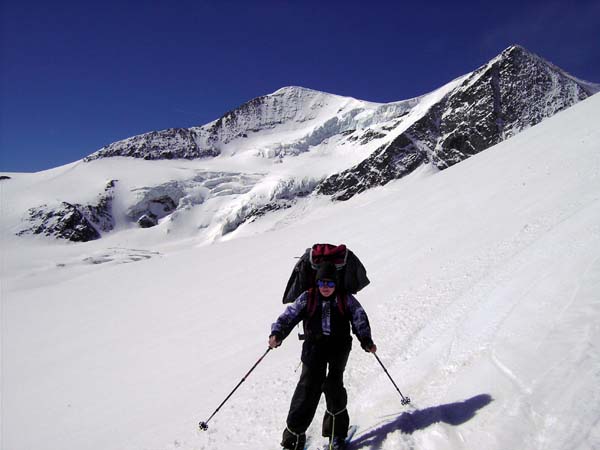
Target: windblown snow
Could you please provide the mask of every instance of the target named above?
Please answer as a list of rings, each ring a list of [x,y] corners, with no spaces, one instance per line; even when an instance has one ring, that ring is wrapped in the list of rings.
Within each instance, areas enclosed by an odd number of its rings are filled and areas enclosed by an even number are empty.
[[[369,315],[379,355],[404,394],[411,396],[413,404],[406,408],[376,360],[355,345],[346,374],[351,422],[359,426],[350,449],[600,449],[600,192],[600,96],[595,95],[516,136],[441,172],[425,166],[408,176],[338,204],[314,195],[238,227],[223,238],[212,228],[220,214],[233,221],[243,205],[220,204],[223,194],[285,195],[302,191],[311,180],[281,182],[282,176],[272,176],[270,189],[259,166],[243,170],[243,157],[233,167],[218,159],[208,167],[201,161],[145,161],[115,158],[79,163],[36,174],[14,174],[1,182],[2,413],[1,448],[8,450],[166,450],[277,450],[298,371],[300,342],[292,335],[263,361],[202,432],[196,431],[266,349],[270,325],[282,310],[281,296],[296,257],[315,242],[345,243],[362,259],[373,283],[357,295]],[[131,197],[115,208],[115,231],[96,241],[76,244],[33,237],[15,237],[23,212],[33,204],[51,204],[67,197],[74,202],[90,200],[106,185],[106,174],[129,181],[114,186]],[[147,231],[124,226],[130,207],[155,200],[167,191],[199,208]],[[325,172],[356,157],[338,161],[305,154],[302,167],[308,175],[311,164]],[[308,433],[313,447],[319,444],[322,404]]]

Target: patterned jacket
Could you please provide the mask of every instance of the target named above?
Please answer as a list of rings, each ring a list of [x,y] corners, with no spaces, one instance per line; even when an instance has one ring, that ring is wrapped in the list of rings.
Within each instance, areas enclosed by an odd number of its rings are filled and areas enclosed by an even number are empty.
[[[304,291],[294,302],[290,304],[271,327],[271,335],[276,336],[279,341],[283,341],[300,321],[305,320],[305,331],[307,328],[307,322],[311,320],[311,316],[309,313],[309,291]],[[366,313],[359,301],[352,295],[348,294],[343,310],[345,311],[343,321],[349,322],[352,330],[360,342],[363,349],[369,349],[373,344],[369,321]],[[330,301],[321,301],[322,297],[318,296],[317,299],[320,304],[321,308],[315,316],[320,318],[320,327],[319,331],[321,335],[334,335],[336,331],[332,326],[332,317],[340,317],[337,306],[339,298],[333,295]],[[349,337],[349,331],[345,332],[342,330],[349,327],[340,326],[338,331],[345,334]]]

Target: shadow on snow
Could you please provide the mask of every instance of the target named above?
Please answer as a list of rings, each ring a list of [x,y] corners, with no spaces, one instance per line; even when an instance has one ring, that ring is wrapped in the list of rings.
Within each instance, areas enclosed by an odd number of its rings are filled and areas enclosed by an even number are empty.
[[[393,420],[360,436],[353,440],[348,446],[348,450],[357,450],[365,448],[378,449],[389,434],[399,431],[406,434],[411,434],[418,430],[422,430],[434,424],[441,422],[455,426],[460,425],[473,418],[478,410],[486,406],[493,400],[491,396],[487,394],[481,394],[461,402],[452,403],[409,412],[405,412],[398,416]]]

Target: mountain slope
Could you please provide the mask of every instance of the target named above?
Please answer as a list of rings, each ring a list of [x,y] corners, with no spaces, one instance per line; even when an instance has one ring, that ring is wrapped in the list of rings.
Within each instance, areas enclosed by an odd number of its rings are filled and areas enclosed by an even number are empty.
[[[154,239],[154,229],[110,234],[104,239],[73,246],[3,234],[2,297],[2,449],[174,449],[235,450],[276,449],[296,379],[299,345],[292,335],[279,350],[271,353],[211,422],[208,433],[196,433],[197,421],[205,420],[265,349],[270,324],[281,311],[280,297],[296,256],[314,242],[348,243],[366,265],[373,283],[358,295],[369,314],[380,356],[404,393],[411,396],[415,410],[403,408],[395,391],[373,358],[355,346],[346,375],[351,419],[359,428],[353,448],[499,449],[512,448],[548,449],[595,448],[599,442],[600,395],[596,387],[600,360],[600,308],[596,297],[600,286],[600,133],[595,120],[600,113],[600,96],[594,96],[504,142],[442,172],[420,171],[341,203],[331,203],[316,197],[237,229],[237,239],[198,247],[197,241]],[[308,434],[319,443],[318,417]],[[163,177],[170,180],[178,168],[167,164]]]
[[[550,63],[520,47],[514,45],[476,71],[454,80],[431,93],[413,99],[385,104],[372,103],[292,86],[252,100],[204,126],[148,133],[111,144],[77,163],[40,174],[14,174],[3,183],[11,196],[27,192],[32,201],[19,211],[11,208],[5,225],[19,235],[35,234],[80,242],[105,237],[118,232],[152,228],[155,238],[176,240],[184,236],[206,243],[229,238],[239,227],[288,210],[314,196],[325,195],[335,200],[346,200],[357,194],[405,176],[424,165],[445,169],[513,136],[598,91],[599,86],[576,79]],[[70,191],[60,190],[65,183],[78,187]]]
[[[307,150],[309,145],[315,145],[331,135],[343,132],[350,128],[353,118],[358,112],[373,111],[377,109],[378,104],[370,103],[304,88],[291,86],[283,88],[269,95],[258,97],[225,114],[217,120],[200,127],[195,127],[188,130],[178,129],[145,134],[111,144],[89,156],[86,161],[107,157],[126,156],[148,159],[192,159],[227,154],[228,144],[237,141],[237,145],[243,147],[252,146],[257,133],[262,134],[261,146],[269,147],[269,139],[263,139],[275,130],[284,135],[288,142],[280,148],[275,147],[268,157],[278,156],[287,153],[296,154]],[[338,123],[329,123],[337,117],[343,117]],[[277,144],[280,138],[271,144]]]
[[[343,200],[372,187],[403,177],[421,165],[431,162],[440,169],[444,169],[511,137],[564,109],[598,92],[599,86],[577,80],[552,64],[518,46],[512,46],[488,63],[462,79],[460,84],[431,107],[427,113],[392,141],[384,145],[358,165],[345,171],[331,176],[317,187],[318,192]]]

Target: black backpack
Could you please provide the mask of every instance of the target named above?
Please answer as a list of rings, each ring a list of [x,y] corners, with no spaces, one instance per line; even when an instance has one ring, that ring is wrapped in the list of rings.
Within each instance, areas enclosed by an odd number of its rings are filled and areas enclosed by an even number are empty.
[[[336,285],[340,288],[340,293],[355,294],[370,283],[365,268],[357,256],[344,245],[316,244],[306,250],[294,267],[287,284],[283,297],[283,303],[292,303],[304,292],[314,287],[317,268],[324,262],[328,261],[336,265],[337,271]]]

